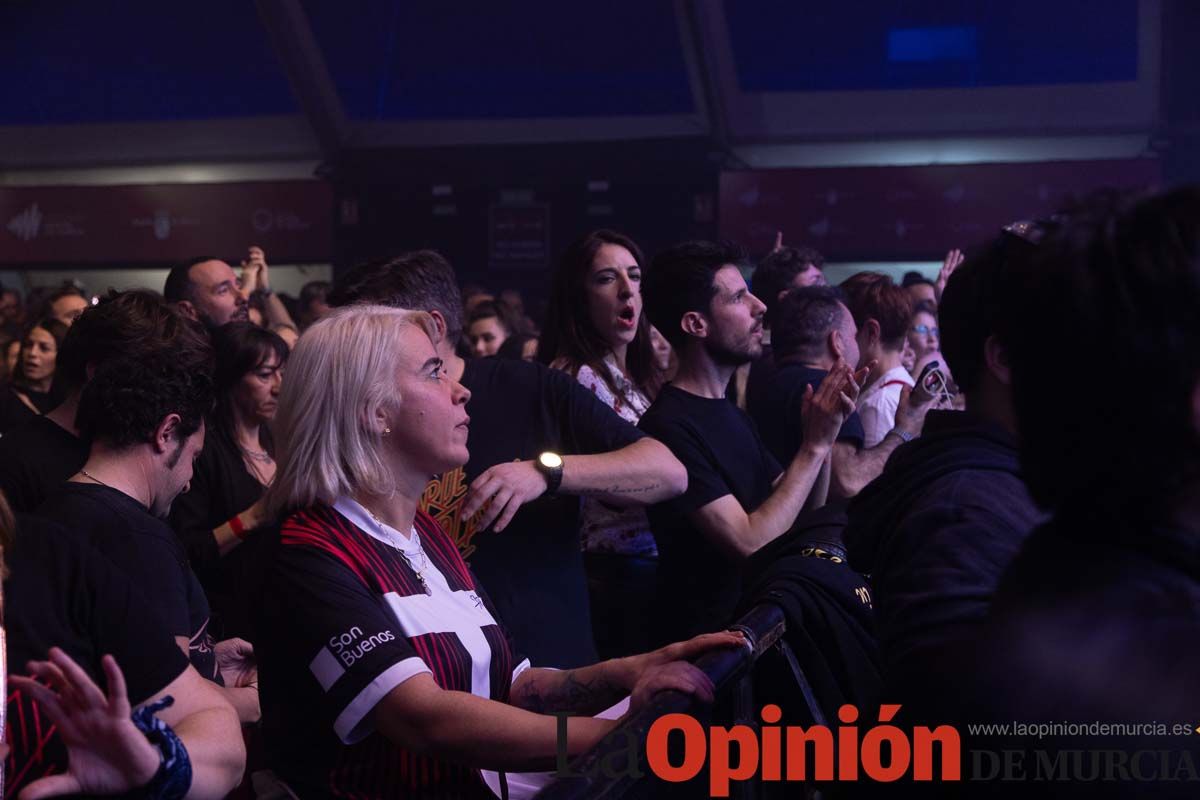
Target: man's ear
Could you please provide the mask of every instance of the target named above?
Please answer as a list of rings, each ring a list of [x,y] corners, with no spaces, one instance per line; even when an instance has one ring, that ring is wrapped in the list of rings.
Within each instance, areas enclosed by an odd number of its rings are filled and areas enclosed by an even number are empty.
[[[828,348],[835,361],[843,358],[845,350],[840,331],[835,328],[829,332],[827,338]]]
[[[1007,386],[1011,385],[1011,368],[1007,352],[993,334],[985,340],[984,349],[985,364],[989,372],[1003,385]]]
[[[155,431],[153,444],[155,453],[161,454],[174,449],[174,442],[176,441],[181,419],[180,415],[173,413],[168,415],[160,422]]]
[[[448,328],[447,322],[441,312],[432,308],[428,312],[434,323],[438,336],[439,341],[443,340],[446,336]]]
[[[704,314],[696,311],[689,311],[684,314],[681,319],[680,324],[681,329],[687,334],[699,338],[706,338],[708,333],[708,321]]]
[[[175,303],[175,306],[182,315],[194,321],[199,321],[199,314],[194,305],[189,301],[185,300],[181,300]]]

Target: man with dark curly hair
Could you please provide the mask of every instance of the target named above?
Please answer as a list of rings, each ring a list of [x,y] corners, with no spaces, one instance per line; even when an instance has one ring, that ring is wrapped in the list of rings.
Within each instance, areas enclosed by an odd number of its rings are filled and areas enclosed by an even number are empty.
[[[215,644],[209,631],[209,602],[189,565],[181,542],[163,519],[175,498],[189,487],[195,460],[202,450],[205,432],[204,420],[214,404],[212,374],[191,367],[197,359],[182,359],[166,352],[143,359],[116,359],[98,369],[81,394],[77,424],[84,439],[92,442],[87,461],[73,477],[48,499],[36,514],[83,534],[93,546],[119,567],[159,616],[201,675],[226,686],[224,694],[244,722],[258,719],[257,673],[239,655],[248,655],[250,646],[237,640]]]

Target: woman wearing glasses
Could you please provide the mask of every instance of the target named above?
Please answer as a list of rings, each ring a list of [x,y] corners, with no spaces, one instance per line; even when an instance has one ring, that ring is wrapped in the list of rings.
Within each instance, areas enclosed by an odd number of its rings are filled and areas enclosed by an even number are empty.
[[[909,344],[913,350],[915,369],[920,369],[929,354],[940,350],[940,332],[936,316],[936,308],[932,302],[922,301],[915,304],[910,327],[907,336]]]

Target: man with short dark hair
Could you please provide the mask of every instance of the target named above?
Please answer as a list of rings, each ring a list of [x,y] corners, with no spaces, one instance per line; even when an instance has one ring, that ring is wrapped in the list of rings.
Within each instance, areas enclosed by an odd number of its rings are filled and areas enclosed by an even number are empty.
[[[781,462],[789,461],[803,444],[804,421],[795,414],[806,391],[819,385],[833,365],[842,361],[859,370],[856,380],[866,380],[871,364],[861,364],[857,326],[838,289],[825,286],[812,286],[791,291],[780,302],[776,311],[775,340],[776,370],[767,386],[765,397],[752,414],[770,448]],[[888,458],[897,446],[918,436],[931,402],[913,403],[906,392],[899,401],[895,424],[874,447],[865,447],[865,434],[857,412],[848,415],[832,448],[830,463],[828,494],[835,499],[850,498],[881,473]],[[809,507],[823,506],[825,498],[819,493]]]
[[[533,362],[493,358],[465,361],[454,352],[463,327],[463,306],[452,266],[435,251],[419,251],[359,266],[341,279],[330,297],[331,304],[374,303],[429,312],[440,336],[437,348],[448,376],[470,389],[467,411],[471,418],[468,464],[434,479],[425,494],[421,506],[437,520],[458,545],[494,601],[501,618],[533,662],[566,669],[596,662],[579,535],[579,494],[617,505],[643,505],[680,494],[687,483],[684,469],[665,447],[638,431],[567,374]]]
[[[903,276],[901,285],[909,294],[914,305],[925,301],[937,307],[938,299],[935,283],[916,271],[909,271]]]
[[[327,299],[332,287],[328,281],[310,281],[301,288],[298,303],[299,308],[297,321],[302,331],[330,311],[330,306]]]
[[[763,353],[752,362],[739,368],[730,383],[730,396],[737,405],[755,416],[757,407],[764,401],[768,384],[775,369],[772,340],[773,311],[788,292],[805,287],[826,285],[823,267],[825,262],[822,254],[811,247],[782,246],[780,234],[777,240],[778,245],[760,262],[753,275],[753,292],[767,306],[763,322]]]
[[[57,319],[69,328],[90,305],[87,299],[81,290],[71,283],[66,283],[46,297],[42,317]]]
[[[814,486],[840,425],[852,409],[857,386],[848,366],[840,361],[819,389],[800,398],[804,407],[805,443],[783,469],[773,457],[749,417],[725,398],[727,387],[735,369],[760,355],[765,305],[749,291],[737,266],[741,253],[735,248],[707,242],[687,242],[658,254],[647,272],[643,290],[649,318],[674,347],[680,363],[675,379],[664,388],[638,424],[641,429],[665,443],[688,469],[688,489],[682,496],[650,507],[648,514],[660,553],[659,640],[684,637],[726,625],[740,594],[740,563],[791,527]],[[800,405],[790,413],[800,415]]]
[[[247,300],[239,290],[239,279],[229,264],[214,256],[203,256],[191,259],[172,268],[164,285],[164,298],[175,305],[185,316],[201,322],[210,330],[233,321],[249,321]]]
[[[15,511],[30,512],[42,505],[48,494],[73,475],[86,460],[88,449],[75,424],[81,395],[90,375],[107,362],[123,357],[139,360],[164,350],[186,367],[199,370],[209,369],[210,354],[203,329],[149,290],[134,290],[118,293],[112,292],[86,311],[67,333],[57,358],[55,388],[65,400],[45,415],[34,418],[0,438],[0,486]]]
[[[871,576],[881,653],[889,683],[900,688],[934,667],[951,642],[984,619],[1001,575],[1041,516],[1030,497],[1019,464],[1006,339],[1001,330],[1017,309],[999,300],[1003,288],[1032,253],[1032,245],[1004,234],[956,272],[949,281],[940,308],[945,355],[966,398],[966,411],[931,410],[920,439],[897,450],[879,478],[850,503],[845,539],[852,567]]]

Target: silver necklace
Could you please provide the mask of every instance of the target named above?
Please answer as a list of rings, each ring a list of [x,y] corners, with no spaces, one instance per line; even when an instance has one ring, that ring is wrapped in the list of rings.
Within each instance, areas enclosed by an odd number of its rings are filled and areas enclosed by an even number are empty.
[[[110,489],[113,488],[108,484],[102,481],[89,473],[84,469],[80,468],[80,474],[87,478],[95,483]]]
[[[412,561],[401,545],[395,541],[380,518],[370,509],[364,506],[379,528],[379,533],[392,544],[407,565],[415,574],[425,594],[431,596],[432,592],[423,574],[429,566],[429,562],[421,544],[418,532],[412,527],[410,536],[414,537],[421,560],[421,564],[419,568]]]
[[[265,451],[256,451],[243,447],[241,447],[242,452],[250,459],[264,463],[270,463],[274,460],[269,453]]]

